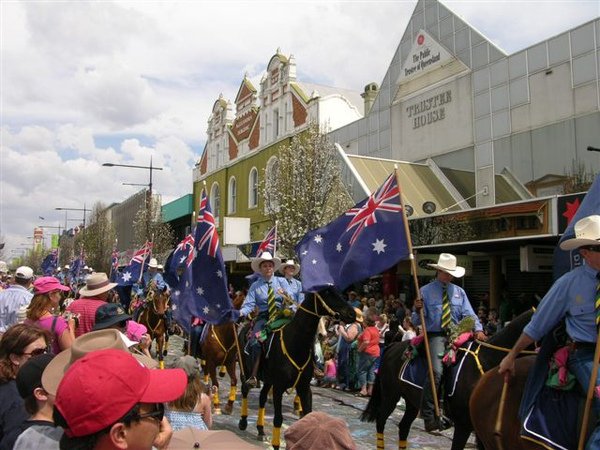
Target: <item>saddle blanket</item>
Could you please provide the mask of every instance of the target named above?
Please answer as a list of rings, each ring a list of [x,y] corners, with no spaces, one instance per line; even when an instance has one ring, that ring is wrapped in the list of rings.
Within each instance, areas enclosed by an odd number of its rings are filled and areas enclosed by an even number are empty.
[[[565,391],[544,386],[537,398],[533,407],[526,416],[522,426],[521,436],[526,439],[531,440],[547,448],[559,450],[567,450],[577,448],[579,434],[577,425],[578,417],[579,403],[582,398],[576,389]]]

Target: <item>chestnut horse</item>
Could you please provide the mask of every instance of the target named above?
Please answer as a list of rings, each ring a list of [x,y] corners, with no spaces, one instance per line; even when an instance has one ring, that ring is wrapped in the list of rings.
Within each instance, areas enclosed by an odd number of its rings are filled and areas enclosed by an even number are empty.
[[[156,339],[157,348],[156,352],[159,362],[159,368],[164,369],[164,357],[167,353],[166,345],[168,342],[168,338],[165,315],[169,306],[170,296],[169,291],[162,292],[157,289],[149,289],[146,299],[146,305],[140,314],[138,319],[138,323],[145,325],[152,341]]]
[[[223,377],[225,368],[231,380],[230,389],[227,405],[223,408],[223,413],[227,414],[231,414],[236,396],[237,379],[236,368],[237,355],[236,340],[237,329],[234,323],[228,323],[220,325],[205,325],[209,327],[205,339],[201,344],[202,366],[204,374],[210,376],[212,385],[217,387],[216,391],[213,395],[213,403],[215,410],[215,414],[220,414],[219,382],[217,376],[217,367],[222,367],[219,376]],[[244,295],[240,293],[233,299],[233,307],[239,310],[244,300]]]
[[[329,316],[347,323],[355,322],[355,312],[335,288],[329,287],[316,293],[307,293],[291,321],[281,328],[275,331],[265,343],[267,354],[261,362],[263,387],[260,392],[257,425],[259,439],[265,439],[264,427],[265,407],[268,392],[273,388],[274,417],[271,444],[277,450],[280,446],[280,433],[283,420],[282,409],[282,400],[284,392],[288,389],[295,389],[300,401],[303,415],[312,412],[312,394],[310,384],[313,373],[313,352],[317,327],[321,316]],[[242,388],[242,397],[241,417],[238,425],[240,430],[246,430],[248,413],[247,398],[250,389],[243,383]],[[250,374],[250,363],[244,358],[244,374]],[[243,349],[245,338],[242,332],[239,343]]]
[[[530,321],[533,311],[527,311],[516,318],[486,342],[476,341],[468,351],[464,345],[458,353],[457,364],[463,363],[452,396],[445,395],[445,409],[455,426],[452,444],[452,450],[463,449],[473,429],[469,415],[469,398],[473,388],[483,373],[499,364],[502,359],[517,340],[526,324]],[[406,361],[405,352],[409,345],[409,341],[392,343],[385,351],[375,382],[373,393],[361,417],[361,421],[376,422],[377,442],[377,449],[382,450],[384,446],[384,430],[387,419],[392,413],[401,397],[406,400],[406,409],[402,419],[398,425],[399,433],[399,449],[406,449],[408,435],[412,424],[418,414],[421,402],[422,389],[399,380],[399,375],[402,365]],[[423,382],[430,382],[427,376]]]

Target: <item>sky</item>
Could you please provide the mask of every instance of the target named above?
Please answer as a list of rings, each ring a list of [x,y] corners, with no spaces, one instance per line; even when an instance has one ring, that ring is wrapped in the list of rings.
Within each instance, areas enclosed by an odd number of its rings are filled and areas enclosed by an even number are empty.
[[[192,170],[201,155],[205,143],[207,123],[213,105],[220,94],[233,101],[245,73],[258,81],[278,47],[284,55],[295,55],[299,80],[360,91],[371,81],[381,83],[417,1],[226,1],[86,1],[1,1],[0,8],[0,240],[5,240],[4,259],[9,259],[30,243],[34,226],[64,227],[65,213],[54,208],[90,208],[100,201],[106,205],[124,200],[142,187],[125,186],[121,183],[148,183],[149,170],[101,167],[104,162],[148,166],[152,157],[153,165],[164,169],[153,173],[153,189],[162,195],[163,205],[192,191]],[[515,52],[600,16],[600,2],[596,1],[443,1],[447,7],[510,55]],[[81,211],[68,211],[69,219],[82,219]],[[58,231],[47,227],[47,234]],[[69,228],[78,224],[69,220]]]

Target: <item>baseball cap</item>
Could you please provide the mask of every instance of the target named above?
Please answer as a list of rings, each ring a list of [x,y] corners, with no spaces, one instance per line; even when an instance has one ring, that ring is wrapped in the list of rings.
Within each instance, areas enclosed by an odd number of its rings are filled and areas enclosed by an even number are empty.
[[[70,288],[61,284],[59,280],[54,277],[48,276],[44,277],[41,277],[35,280],[33,284],[35,293],[38,294],[43,294],[58,290],[65,291],[70,291]]]
[[[293,424],[285,431],[286,449],[291,450],[307,450],[315,448],[325,448],[329,450],[355,450],[357,447],[352,438],[350,431],[346,422],[341,419],[333,417],[323,412],[311,412]]]
[[[78,437],[91,435],[114,424],[139,403],[162,403],[175,400],[183,394],[187,385],[187,376],[182,369],[151,370],[143,366],[129,353],[113,349],[94,351],[79,359],[68,369],[59,386],[56,397],[55,406],[65,420],[67,425],[65,432],[69,437]]]
[[[15,277],[21,279],[28,280],[32,278],[34,273],[32,269],[30,267],[26,266],[21,266],[16,269],[15,273]]]
[[[48,353],[31,357],[19,370],[16,377],[16,384],[21,397],[26,398],[31,395],[35,389],[42,386],[41,380],[43,371],[54,357],[54,355]]]
[[[95,324],[93,328],[93,331],[108,328],[120,322],[130,320],[132,319],[131,315],[127,314],[122,306],[116,303],[105,303],[96,310],[95,319]]]

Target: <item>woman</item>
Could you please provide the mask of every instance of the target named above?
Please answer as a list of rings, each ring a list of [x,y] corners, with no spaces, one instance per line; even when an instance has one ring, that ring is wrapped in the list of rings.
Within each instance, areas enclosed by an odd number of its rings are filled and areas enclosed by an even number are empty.
[[[71,347],[72,343],[75,338],[75,322],[72,317],[68,321],[59,315],[59,304],[62,297],[61,292],[65,292],[70,291],[68,287],[61,284],[59,280],[53,277],[43,277],[36,279],[33,285],[34,289],[34,296],[31,301],[26,314],[27,319],[26,323],[37,325],[50,332],[52,345],[52,353],[57,354],[66,349]]]
[[[191,427],[203,430],[207,430],[212,426],[211,403],[210,397],[206,394],[204,385],[200,379],[200,369],[197,361],[193,356],[186,355],[176,360],[173,367],[183,369],[186,373],[188,377],[188,383],[184,394],[178,399],[169,403],[165,411],[165,414],[174,431],[187,427]]]
[[[15,379],[20,367],[33,356],[45,353],[50,339],[48,331],[32,324],[16,324],[8,329],[3,335],[0,342],[0,449],[12,449],[20,431],[21,424],[29,417],[25,409],[24,402],[18,392]]]
[[[355,389],[355,381],[357,369],[356,339],[362,331],[363,315],[361,310],[355,307],[356,318],[354,322],[349,324],[337,326],[336,333],[339,337],[338,342],[338,384],[337,389],[344,390],[351,390]]]

